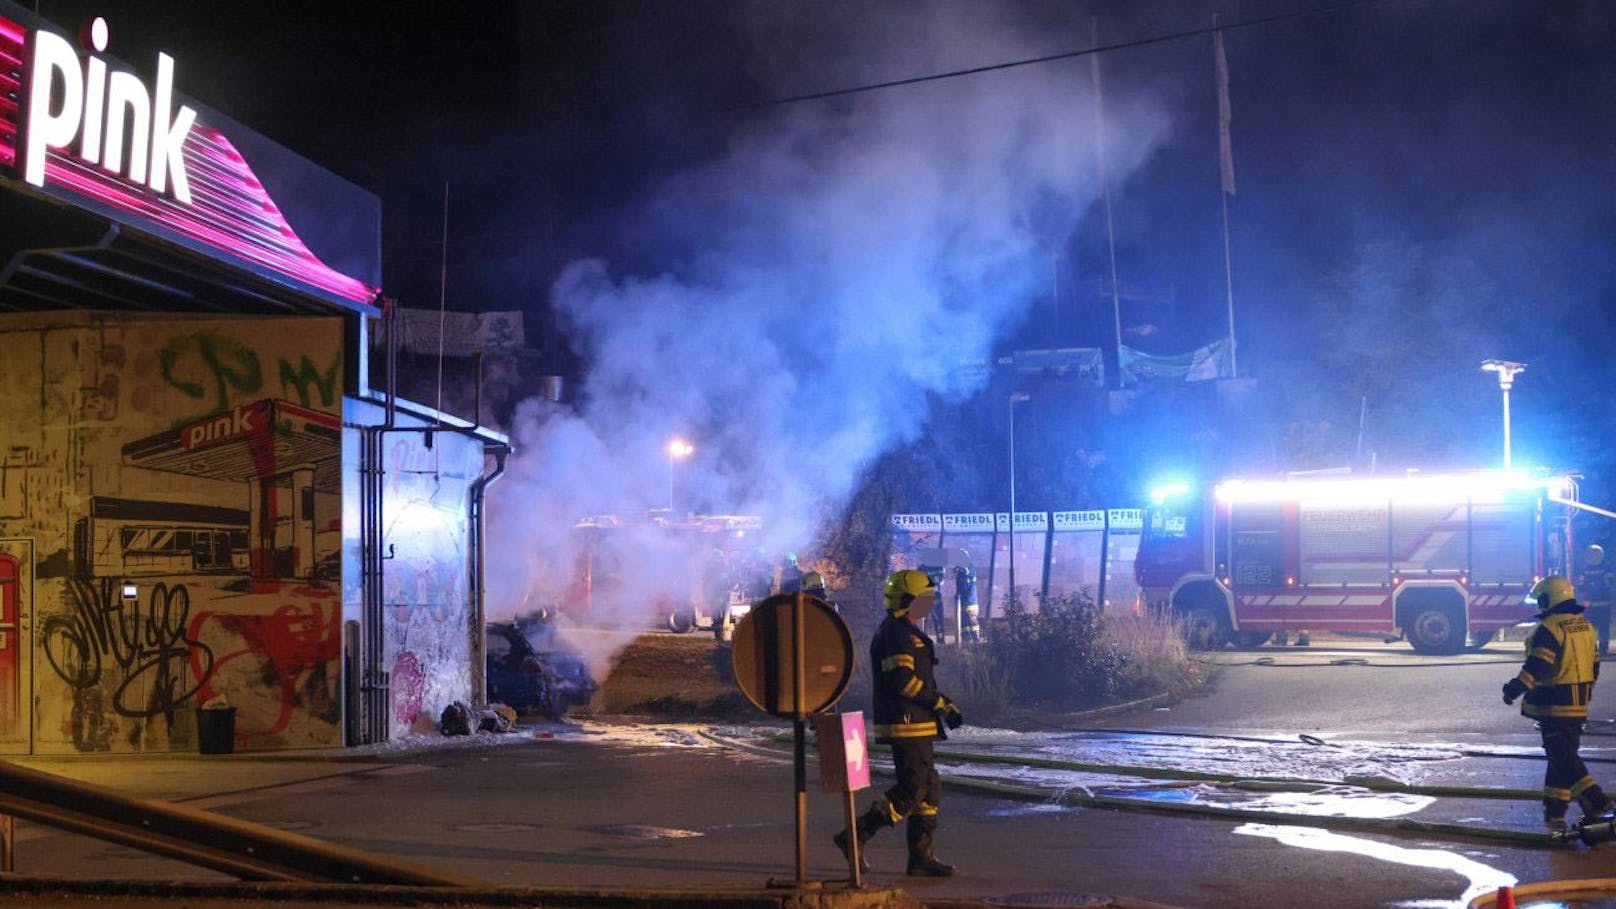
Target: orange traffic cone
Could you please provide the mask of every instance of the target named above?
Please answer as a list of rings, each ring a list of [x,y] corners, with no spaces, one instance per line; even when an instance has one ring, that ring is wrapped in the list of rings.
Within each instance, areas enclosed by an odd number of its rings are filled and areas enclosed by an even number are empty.
[[[1496,892],[1495,905],[1495,909],[1516,909],[1516,902],[1512,886],[1500,886]]]

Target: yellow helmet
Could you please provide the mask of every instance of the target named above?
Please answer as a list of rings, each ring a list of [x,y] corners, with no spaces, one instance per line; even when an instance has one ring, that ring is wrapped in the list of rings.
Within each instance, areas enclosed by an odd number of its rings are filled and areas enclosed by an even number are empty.
[[[1575,598],[1575,592],[1572,584],[1564,577],[1557,575],[1550,575],[1537,582],[1531,589],[1530,596],[1537,600],[1541,612],[1545,611]]]
[[[913,599],[922,595],[935,593],[936,587],[927,573],[916,569],[903,569],[890,574],[885,584],[884,593],[885,608],[891,614],[901,616],[907,613]]]
[[[821,573],[817,571],[810,570],[804,574],[802,584],[802,589],[807,592],[818,591],[824,592],[826,584]]]

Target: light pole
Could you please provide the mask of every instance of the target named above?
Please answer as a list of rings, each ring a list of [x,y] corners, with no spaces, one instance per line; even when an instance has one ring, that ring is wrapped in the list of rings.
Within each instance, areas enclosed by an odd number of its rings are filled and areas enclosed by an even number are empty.
[[[1010,598],[1015,599],[1016,591],[1015,569],[1016,565],[1015,552],[1015,542],[1016,532],[1015,523],[1016,511],[1015,488],[1015,405],[1029,400],[1031,396],[1022,392],[1014,392],[1009,397],[1009,443],[1008,447],[1009,463],[1009,545],[1008,585]]]
[[[682,438],[674,437],[669,440],[665,449],[668,460],[668,518],[672,519],[674,512],[674,469],[675,461],[684,459],[693,453],[694,449],[693,445]]]
[[[1509,398],[1509,393],[1516,375],[1525,370],[1527,364],[1497,359],[1486,359],[1481,366],[1482,370],[1497,373],[1499,386],[1502,392],[1503,412],[1503,464],[1505,469],[1511,469],[1511,424]]]

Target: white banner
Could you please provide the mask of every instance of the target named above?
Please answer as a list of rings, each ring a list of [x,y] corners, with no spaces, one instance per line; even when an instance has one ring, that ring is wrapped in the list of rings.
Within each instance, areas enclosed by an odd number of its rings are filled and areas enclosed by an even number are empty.
[[[1106,512],[1102,510],[1084,510],[1075,511],[1054,512],[1052,516],[1054,532],[1068,531],[1097,531],[1104,530],[1106,526]]]

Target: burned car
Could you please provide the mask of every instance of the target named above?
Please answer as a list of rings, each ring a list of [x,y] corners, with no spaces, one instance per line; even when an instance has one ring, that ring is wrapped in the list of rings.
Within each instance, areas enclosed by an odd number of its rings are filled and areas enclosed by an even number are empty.
[[[554,719],[562,719],[571,706],[588,703],[596,688],[581,654],[556,646],[547,621],[519,619],[513,622],[489,622],[486,627],[486,676],[488,701],[506,704],[520,712],[538,714]]]

